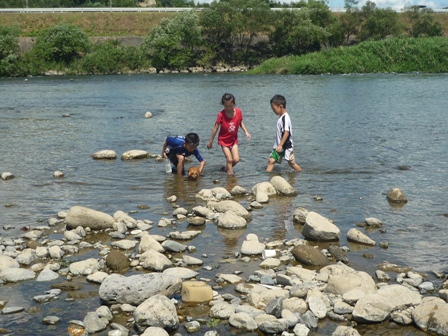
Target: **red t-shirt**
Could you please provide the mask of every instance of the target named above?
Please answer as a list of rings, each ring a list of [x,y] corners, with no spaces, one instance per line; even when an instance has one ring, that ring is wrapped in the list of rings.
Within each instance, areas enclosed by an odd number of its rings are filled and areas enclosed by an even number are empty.
[[[225,110],[219,111],[217,118],[216,123],[220,124],[220,131],[218,137],[218,143],[220,146],[229,147],[233,146],[234,144],[238,144],[238,131],[240,126],[243,119],[242,113],[240,109],[235,107],[234,109],[235,111],[233,118],[230,118],[226,115]]]

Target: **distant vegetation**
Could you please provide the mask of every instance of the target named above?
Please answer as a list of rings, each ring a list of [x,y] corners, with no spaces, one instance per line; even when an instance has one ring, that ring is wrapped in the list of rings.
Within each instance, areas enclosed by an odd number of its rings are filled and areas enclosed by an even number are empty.
[[[249,72],[253,74],[327,74],[362,73],[390,73],[425,72],[429,73],[448,72],[448,39],[443,37],[434,37],[430,38],[395,38],[382,41],[373,41],[363,42],[353,47],[341,47],[300,56],[288,56],[270,59]]]
[[[141,19],[139,29],[143,31],[144,41],[139,47],[126,47],[114,38],[103,44],[92,44],[89,38],[104,27],[104,22],[84,19],[83,13],[77,13],[80,21],[66,22],[60,20],[65,14],[52,14],[54,18],[60,18],[53,25],[45,26],[45,21],[38,21],[42,26],[27,27],[35,37],[34,47],[26,53],[20,53],[18,46],[18,37],[23,35],[23,25],[16,21],[0,27],[0,76],[40,75],[53,71],[70,74],[104,74],[147,71],[150,66],[160,69],[180,70],[200,66],[205,68],[218,65],[243,65],[254,67],[270,59],[259,68],[271,73],[326,73],[405,71],[446,71],[439,61],[443,57],[447,58],[443,24],[432,11],[415,7],[401,15],[390,9],[381,9],[369,1],[359,9],[353,0],[346,0],[346,12],[336,15],[331,12],[324,1],[314,1],[292,3],[301,10],[289,9],[270,11],[271,2],[260,0],[228,0],[212,3],[202,11],[183,12],[164,18],[152,15],[153,21]],[[112,36],[119,26],[129,30],[127,35],[133,35],[130,29],[132,20],[127,17],[126,21],[106,21]],[[111,13],[104,13],[103,17],[119,18]],[[425,55],[428,60],[418,60],[418,55]],[[27,14],[31,21],[35,14]],[[398,61],[390,62],[391,57]]]

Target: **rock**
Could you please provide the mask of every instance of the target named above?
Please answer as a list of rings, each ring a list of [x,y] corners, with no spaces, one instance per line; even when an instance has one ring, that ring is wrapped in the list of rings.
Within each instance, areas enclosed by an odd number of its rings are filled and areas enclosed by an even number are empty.
[[[218,212],[224,213],[228,211],[232,211],[238,215],[239,216],[244,218],[245,219],[250,219],[250,215],[248,211],[241,205],[239,203],[232,200],[223,200],[225,201],[217,202],[209,202],[207,205],[208,208]]]
[[[401,191],[399,188],[393,188],[388,192],[387,196],[387,200],[390,202],[395,203],[407,203],[407,201],[408,201],[406,197]]]
[[[188,246],[172,240],[167,240],[162,243],[162,247],[167,251],[177,253],[182,252],[186,250]]]
[[[122,239],[124,240],[115,241],[111,243],[111,246],[114,246],[124,250],[127,250],[134,249],[137,244],[137,241],[135,241],[127,239]]]
[[[92,158],[98,160],[113,160],[117,158],[117,155],[115,151],[111,150],[102,150],[97,152],[92,155]]]
[[[290,291],[278,288],[269,289],[263,286],[259,285],[254,285],[252,289],[249,292],[247,296],[248,303],[254,307],[260,309],[265,309],[267,305],[272,299],[279,298],[287,299],[289,296],[289,292]]]
[[[160,253],[162,253],[165,251],[162,245],[152,236],[149,233],[145,232],[141,235],[138,251],[139,253],[143,253],[151,249],[156,251]]]
[[[0,272],[6,269],[11,268],[20,268],[20,266],[19,262],[15,259],[10,257],[11,256],[4,255],[0,255]]]
[[[182,258],[183,261],[186,265],[191,266],[199,266],[203,265],[203,261],[202,260],[188,255],[184,255]]]
[[[175,305],[170,299],[165,296],[160,294],[157,294],[143,301],[135,310],[133,315],[136,329],[142,333],[147,327],[159,327],[170,331],[177,330],[179,322]]]
[[[25,249],[17,256],[16,261],[20,262],[18,263],[20,264],[28,266],[29,265],[35,260],[37,259],[36,251],[32,249],[28,248],[26,249]]]
[[[10,180],[16,177],[11,173],[9,172],[2,172],[1,175],[2,180]]]
[[[17,282],[27,280],[34,279],[36,275],[36,273],[30,270],[19,268],[7,268],[0,272],[0,280],[2,280],[8,282]]]
[[[238,186],[233,187],[230,193],[233,196],[242,196],[246,194],[247,194],[247,190],[242,187],[237,185]]]
[[[60,171],[55,171],[53,174],[54,177],[56,178],[60,178],[64,176],[64,173]]]
[[[127,277],[117,274],[113,274],[104,279],[99,289],[99,297],[104,303],[109,305],[117,303],[123,304],[126,303],[136,306],[140,304],[148,298],[158,294],[170,296],[180,290],[182,285],[182,279],[178,277],[156,273],[147,273],[140,275],[134,275]]]
[[[379,219],[371,217],[369,218],[365,218],[366,225],[372,228],[377,228],[382,227],[383,224],[382,223]]]
[[[69,271],[74,275],[88,275],[93,273],[99,270],[101,266],[99,262],[95,259],[91,258],[89,259],[71,263],[69,267]]]
[[[359,230],[355,228],[353,228],[349,230],[347,234],[347,239],[350,241],[358,243],[372,246],[376,245],[376,242],[371,239],[366,235]]]
[[[302,264],[312,266],[325,266],[328,264],[328,260],[325,254],[324,254],[319,250],[311,246],[307,245],[299,245],[294,247],[291,252],[294,257],[296,261],[300,262]]]
[[[184,281],[182,285],[181,295],[182,297],[182,301],[190,303],[199,303],[208,302],[212,300],[213,296],[213,292],[211,286],[207,285],[204,281]]]
[[[144,117],[147,118],[152,118],[153,114],[152,116],[152,113],[149,111],[145,113]]]
[[[145,252],[139,257],[141,264],[143,268],[152,270],[157,271],[162,271],[170,267],[172,267],[172,262],[165,255],[154,250],[149,250]]]
[[[355,329],[352,327],[342,326],[338,326],[331,336],[360,336],[359,332]]]
[[[327,286],[325,287],[324,292],[339,295],[343,295],[351,291],[358,290],[362,291],[364,297],[367,294],[375,293],[376,289],[376,285],[370,275],[365,272],[359,272],[352,270],[353,271],[348,271],[341,274],[334,274],[330,275]]]
[[[262,182],[253,186],[252,191],[251,189],[252,194],[254,194],[256,198],[256,201],[260,203],[265,203],[269,202],[269,196],[278,194],[276,190],[272,184],[268,182]]]
[[[187,280],[195,277],[199,274],[198,273],[194,271],[187,268],[181,267],[171,267],[173,268],[169,268],[163,271],[163,274],[170,275],[174,276],[179,277],[184,280]]]
[[[106,318],[98,316],[99,315],[95,312],[88,312],[86,316],[83,321],[83,323],[86,329],[89,333],[96,333],[98,332],[106,329],[109,322]]]
[[[288,325],[286,321],[278,320],[273,320],[271,321],[266,321],[259,324],[259,330],[266,334],[279,334],[283,332],[288,330]]]
[[[228,229],[240,229],[244,228],[248,225],[247,224],[246,220],[242,217],[238,215],[233,211],[228,211],[221,215],[220,215],[217,221],[217,224],[219,228]]]
[[[211,307],[210,312],[209,314],[211,318],[225,319],[229,319],[231,315],[235,314],[235,306],[229,303],[225,302],[219,302],[217,303]]]
[[[412,318],[415,324],[421,329],[425,331],[429,331],[437,333],[439,335],[448,335],[448,304],[441,299],[436,297],[426,297],[422,299],[421,304],[414,309],[412,313]]]
[[[270,182],[271,184],[275,189],[278,194],[289,196],[293,196],[297,194],[295,190],[283,177],[279,176],[275,176],[271,178]]]
[[[128,259],[122,252],[112,249],[107,256],[105,261],[108,268],[115,272],[119,272],[127,270],[130,267],[130,263]]]
[[[163,329],[164,328],[154,327],[149,327],[145,329],[145,332],[140,336],[169,336],[168,332]]]
[[[60,322],[60,318],[56,316],[46,316],[42,321],[43,324],[48,325],[54,325]]]
[[[80,206],[74,206],[67,211],[66,221],[68,229],[74,229],[80,226],[84,228],[89,228],[93,230],[100,230],[110,228],[112,228],[115,221],[113,217],[105,213],[84,207]]]
[[[59,278],[59,274],[49,269],[44,269],[38,276],[36,280],[37,281],[41,282],[48,281],[52,281],[58,278]]]
[[[242,254],[249,255],[254,255],[261,254],[265,248],[265,244],[259,242],[258,237],[257,235],[253,234],[247,234],[246,238],[242,244],[241,251]]]
[[[235,328],[250,331],[254,331],[258,329],[258,326],[252,316],[247,313],[243,312],[238,312],[240,313],[235,313],[230,316],[229,319],[229,324]]]
[[[2,309],[1,313],[5,315],[13,314],[21,312],[25,310],[25,308],[16,306],[11,306],[13,307],[7,307]]]
[[[121,155],[121,160],[131,160],[148,158],[149,157],[149,153],[143,150],[129,150],[131,151],[127,151]]]
[[[308,210],[302,207],[299,207],[295,209],[293,216],[293,222],[299,224],[303,224],[306,222],[306,218],[309,212]]]
[[[382,287],[375,293],[369,294],[358,300],[353,311],[353,320],[362,323],[371,323],[383,321],[390,316],[391,312],[403,309],[412,306],[418,306],[422,301],[421,295],[401,285],[387,285]],[[448,304],[446,312],[448,314]]]
[[[103,282],[106,277],[110,275],[105,272],[99,271],[98,271],[91,274],[86,277],[86,280],[90,282],[99,283],[99,284]]]
[[[301,233],[305,238],[316,241],[332,241],[339,240],[340,235],[340,231],[338,227],[332,223],[326,218],[314,212],[309,212],[306,218],[305,224]]]

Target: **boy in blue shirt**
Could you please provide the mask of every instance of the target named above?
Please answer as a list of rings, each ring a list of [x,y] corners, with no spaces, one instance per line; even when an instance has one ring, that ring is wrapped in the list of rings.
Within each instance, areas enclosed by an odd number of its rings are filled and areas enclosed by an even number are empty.
[[[169,159],[170,161],[176,168],[173,168],[173,173],[177,173],[179,175],[185,175],[184,165],[185,161],[185,157],[187,157],[193,154],[196,157],[200,164],[199,168],[200,174],[205,166],[205,161],[199,152],[197,148],[199,144],[199,136],[195,133],[189,133],[184,137],[180,136],[172,137],[167,137],[164,143],[162,150],[162,156]]]

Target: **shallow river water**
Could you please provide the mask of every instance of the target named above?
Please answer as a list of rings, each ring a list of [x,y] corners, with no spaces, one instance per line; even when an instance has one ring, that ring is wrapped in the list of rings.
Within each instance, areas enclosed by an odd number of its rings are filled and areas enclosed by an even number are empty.
[[[207,223],[199,237],[190,243],[198,248],[194,256],[208,255],[206,264],[217,266],[224,272],[241,269],[247,278],[256,267],[237,263],[222,263],[223,258],[231,257],[239,251],[246,234],[256,233],[260,239],[284,239],[301,238],[300,229],[292,223],[292,214],[299,205],[332,219],[341,231],[340,245],[350,247],[350,266],[373,274],[380,262],[387,261],[408,266],[435,279],[431,271],[448,272],[448,186],[448,161],[447,74],[312,76],[250,76],[242,74],[223,75],[213,74],[179,75],[104,76],[0,79],[0,172],[13,172],[15,179],[0,182],[0,238],[20,236],[22,226],[41,226],[51,217],[78,204],[111,214],[120,209],[138,219],[149,219],[155,222],[172,214],[173,206],[165,200],[172,195],[178,196],[177,205],[190,209],[197,205],[194,195],[203,188],[241,186],[249,190],[258,182],[268,181],[274,174],[282,174],[298,192],[298,196],[273,198],[263,209],[254,211],[252,222],[241,232],[220,230],[212,223]],[[50,328],[41,324],[42,316],[63,314],[63,320],[80,319],[99,306],[98,297],[63,302],[38,306],[29,299],[48,289],[48,285],[31,282],[0,287],[0,300],[9,300],[9,305],[37,306],[37,313],[0,316],[0,326],[15,330],[14,335],[30,335],[28,324],[43,328],[42,335],[56,335],[66,331],[65,323]],[[90,157],[95,151],[112,148],[119,155],[131,149],[141,149],[159,155],[166,135],[184,135],[189,132],[197,132],[202,140],[199,149],[207,162],[203,177],[194,183],[165,173],[163,164],[151,158],[134,161],[97,161]],[[206,148],[217,113],[222,108],[219,102],[224,92],[234,93],[252,139],[248,141],[240,131],[240,163],[235,167],[236,177],[230,177],[218,171],[225,161],[216,141],[211,151]],[[296,174],[285,164],[276,166],[272,174],[264,171],[274,141],[276,117],[270,109],[269,100],[276,93],[285,95],[292,120],[296,159],[304,171]],[[389,249],[361,246],[347,242],[345,233],[367,217],[376,217],[384,223],[385,234],[377,230],[366,232],[376,242],[389,242]],[[393,187],[399,187],[409,200],[404,206],[393,206],[387,202],[385,194]],[[216,273],[198,269],[201,277],[211,278]],[[166,234],[170,231],[155,227],[149,233]],[[318,334],[331,334],[332,327],[323,326]],[[187,222],[177,222],[177,230],[187,230]],[[66,175],[58,180],[52,176],[57,169]],[[96,291],[98,287],[86,283],[85,291]],[[143,118],[146,111],[152,112],[153,118]],[[71,260],[83,259],[86,255],[76,255]],[[373,259],[364,259],[362,254],[371,254]],[[242,204],[247,207],[249,199],[241,199]],[[323,201],[316,201],[313,196],[321,196]],[[234,330],[223,334],[240,334]],[[16,228],[4,230],[9,224]]]

